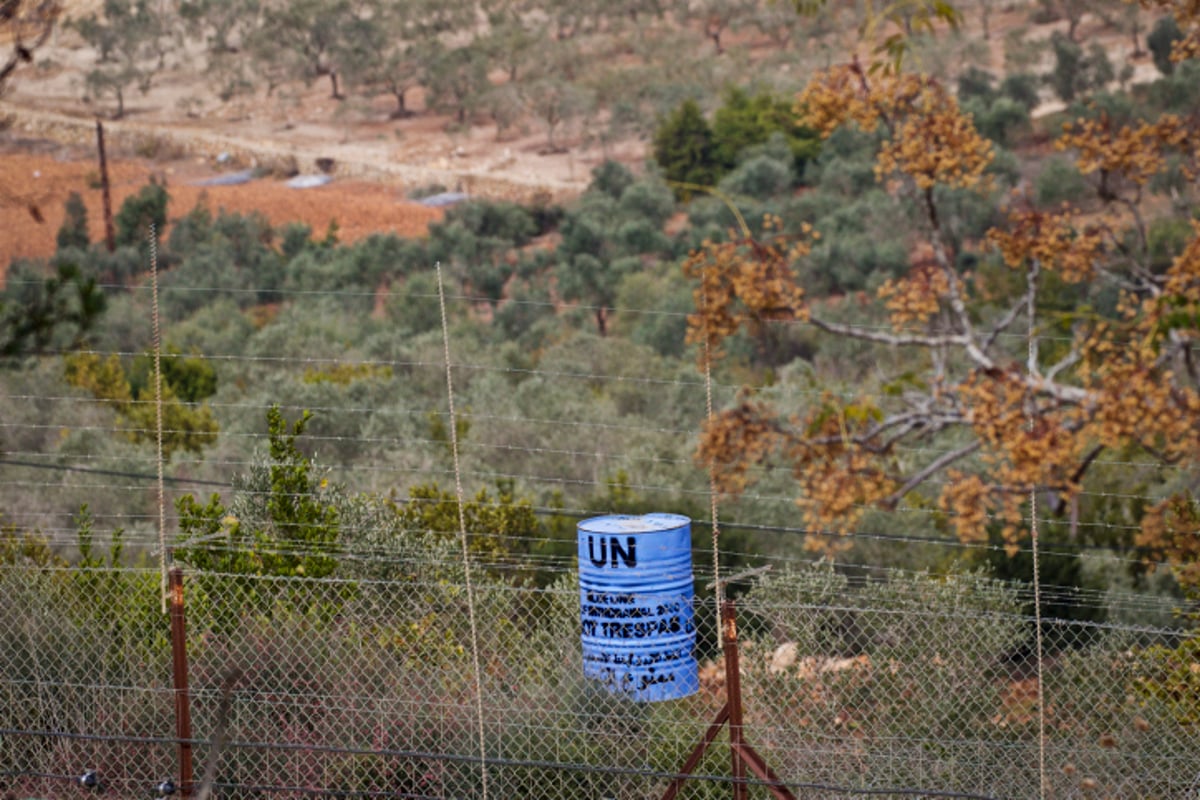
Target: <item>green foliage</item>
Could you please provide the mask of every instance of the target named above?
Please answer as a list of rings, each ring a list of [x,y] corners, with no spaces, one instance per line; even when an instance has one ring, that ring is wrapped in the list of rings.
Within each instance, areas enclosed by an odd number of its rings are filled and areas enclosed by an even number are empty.
[[[207,194],[201,194],[199,200],[191,210],[172,225],[169,241],[169,250],[177,258],[182,260],[191,252],[207,245],[215,233],[214,218],[208,202]]]
[[[592,178],[587,191],[606,194],[614,200],[619,199],[623,193],[636,179],[627,167],[619,162],[607,159],[591,171]]]
[[[56,246],[59,251],[71,248],[85,250],[91,245],[88,230],[87,209],[80,194],[72,191],[65,202],[64,207],[64,220],[56,236]]]
[[[305,250],[314,244],[312,240],[312,228],[308,224],[300,222],[292,222],[284,225],[280,231],[280,251],[285,262],[289,262]]]
[[[310,86],[316,79],[329,78],[332,97],[340,97],[338,55],[353,18],[353,6],[342,0],[297,0],[283,5],[270,5],[263,9],[261,25],[247,37],[248,48],[260,66],[259,73],[268,79],[270,87],[287,80],[301,80]]]
[[[1140,654],[1143,662],[1141,673],[1135,685],[1141,696],[1164,704],[1175,722],[1190,727],[1200,723],[1200,675],[1194,667],[1200,660],[1200,635],[1194,633],[1174,647],[1163,645],[1151,646]]]
[[[1192,224],[1187,219],[1171,218],[1160,218],[1152,221],[1147,234],[1147,247],[1151,269],[1158,274],[1164,273],[1174,259],[1182,253],[1195,234]]]
[[[802,174],[805,163],[815,157],[820,152],[820,139],[810,131],[801,128],[793,102],[767,91],[760,92],[752,96],[739,88],[733,88],[727,94],[723,105],[715,112],[712,125],[714,158],[722,171],[728,171],[735,167],[745,151],[754,146],[765,144],[774,134],[782,135],[794,159],[797,174]]]
[[[401,286],[393,288],[385,307],[388,320],[399,327],[405,333],[415,335],[440,329],[441,319],[438,295],[438,285],[436,276],[429,271],[410,275]],[[462,311],[462,301],[447,297],[447,314],[454,317]]]
[[[1147,90],[1148,100],[1154,107],[1170,112],[1186,114],[1191,113],[1200,103],[1200,62],[1189,60],[1175,65],[1175,70],[1149,86]]]
[[[234,483],[238,492],[228,509],[216,493],[202,506],[190,493],[175,503],[180,516],[176,556],[199,570],[246,575],[326,577],[336,570],[341,513],[333,490],[326,479],[315,476],[315,462],[299,450],[297,443],[312,415],[308,412],[289,425],[277,405],[267,410],[269,449],[267,462],[256,464],[249,475]]]
[[[653,138],[653,149],[654,157],[667,181],[703,186],[715,185],[720,166],[715,149],[713,132],[695,100],[687,100],[659,124]],[[687,200],[695,190],[684,186],[673,187],[680,200]]]
[[[192,33],[203,35],[210,57],[218,58],[238,53],[236,43],[244,40],[260,10],[260,3],[256,0],[183,0],[179,5],[179,14]]]
[[[479,47],[472,45],[447,48],[435,42],[419,60],[424,69],[425,78],[423,82],[427,91],[427,106],[440,112],[453,114],[458,124],[462,125],[490,86],[487,76],[487,58]]]
[[[511,202],[476,200],[461,204],[451,210],[443,221],[430,227],[430,237],[425,254],[426,264],[442,263],[457,272],[469,293],[495,304],[502,299],[505,285],[514,273],[519,257],[517,249],[528,243],[531,237],[537,233],[537,223],[527,210]]]
[[[650,240],[640,244],[629,243],[629,253],[652,253],[662,249],[662,229],[674,212],[676,207],[674,194],[657,176],[647,176],[629,185],[618,195],[617,214],[629,222],[643,223],[654,231]]]
[[[765,145],[774,137],[781,137],[793,163],[792,180],[803,173],[804,165],[820,153],[820,138],[799,126],[797,114],[791,102],[766,91],[751,95],[737,87],[727,92],[724,104],[716,112],[710,129],[695,101],[687,100],[661,123],[654,136],[655,159],[668,181],[710,186],[731,170],[754,149]],[[694,189],[677,185],[674,190],[680,199],[689,199]]]
[[[222,211],[214,218],[204,205],[200,205],[172,228],[169,252],[178,265],[162,274],[160,278],[164,314],[170,319],[183,319],[219,299],[228,298],[241,308],[277,301],[286,279],[284,258],[274,249],[275,233],[266,217],[261,214],[239,215]],[[192,291],[197,286],[208,287],[206,292]]]
[[[349,313],[367,315],[373,310],[374,292],[392,275],[420,259],[419,255],[425,252],[419,244],[388,234],[376,234],[350,245],[338,246],[333,244],[315,243],[306,246],[287,263],[285,269],[285,287],[317,296],[329,292],[329,300],[337,300],[336,304]]]
[[[616,305],[624,311],[617,319],[614,330],[634,342],[651,348],[661,356],[682,357],[685,352],[686,315],[694,309],[691,289],[668,275],[657,276],[644,272],[635,272],[625,277],[618,288]]]
[[[506,299],[496,310],[494,321],[507,342],[511,342],[526,355],[538,348],[539,323],[552,323],[555,317],[555,310],[551,295],[543,282],[519,280],[511,285]]]
[[[971,740],[992,729],[1002,708],[1001,679],[985,665],[998,665],[1024,637],[1024,624],[1016,588],[974,573],[942,577],[921,574],[884,582],[855,583],[828,564],[792,567],[758,581],[741,603],[742,615],[756,615],[745,648],[746,691],[754,692],[771,723],[802,713],[816,732],[845,727],[888,739]],[[822,687],[809,698],[795,702],[797,683]],[[845,709],[855,709],[854,719],[838,719]],[[965,693],[974,699],[968,706],[960,701]]]
[[[84,389],[113,409],[124,426],[123,433],[131,442],[153,446],[158,444],[158,411],[151,363],[134,368],[139,384],[136,394],[130,379],[118,356],[112,355],[105,359],[93,352],[71,354],[65,360],[65,378],[70,385]],[[215,442],[219,428],[211,409],[207,404],[195,406],[181,399],[175,387],[167,378],[165,369],[162,393],[162,454],[167,460],[177,451],[200,453],[207,446]],[[182,391],[202,392],[215,385],[215,376],[203,360],[194,360],[172,372]]]
[[[210,361],[197,353],[185,356],[177,347],[168,344],[160,358],[160,368],[164,382],[180,400],[186,403],[198,403],[214,395],[217,390],[217,374]],[[153,399],[154,362],[153,353],[145,353],[135,358],[129,372],[129,382],[133,399]]]
[[[22,530],[16,524],[2,521],[0,516],[0,565],[9,566],[22,566],[42,569],[64,567],[67,563],[52,547],[49,539],[38,532]]]
[[[670,193],[662,183],[652,178],[630,184],[616,201],[605,192],[587,192],[574,209],[567,212],[561,225],[561,240],[556,252],[557,260],[555,271],[559,291],[564,299],[585,304],[593,317],[600,335],[606,335],[610,313],[615,301],[617,289],[624,276],[643,268],[653,257],[670,252],[670,242],[662,232],[662,226],[674,208]]]
[[[1088,584],[1084,576],[1079,547],[1067,541],[1051,541],[1046,544],[1039,556],[1038,575],[1042,585],[1056,587],[1053,595],[1043,598],[1041,612],[1046,619],[1104,622],[1105,609],[1091,601],[1091,595],[1104,587]],[[1024,549],[1011,557],[1004,550],[1002,539],[997,532],[990,535],[989,548],[979,551],[981,565],[996,579],[1010,583],[1028,579],[1033,573],[1033,558],[1031,549]],[[1046,645],[1056,649],[1072,645],[1055,635],[1066,631],[1062,626],[1046,626]],[[1030,598],[1027,602],[1027,612],[1031,617],[1034,610]]]
[[[1155,66],[1163,76],[1170,76],[1174,73],[1176,66],[1170,57],[1175,42],[1183,38],[1183,33],[1173,15],[1168,15],[1157,20],[1153,28],[1147,37],[1146,44],[1152,55]]]
[[[1035,181],[1035,197],[1040,205],[1055,206],[1065,203],[1075,202],[1083,198],[1089,190],[1086,179],[1080,174],[1073,161],[1057,156],[1047,160]]]
[[[1103,87],[1114,79],[1115,72],[1105,50],[1097,43],[1093,42],[1085,53],[1082,47],[1061,33],[1055,32],[1050,39],[1054,60],[1054,68],[1046,79],[1056,95],[1067,104],[1074,101],[1078,96]]]
[[[525,245],[538,229],[535,222],[527,209],[513,202],[477,199],[456,205],[447,212],[444,223],[461,223],[464,229],[477,237],[500,240],[517,247]]]
[[[118,528],[111,531],[105,552],[98,551],[95,541],[94,520],[89,508],[85,503],[74,517],[79,558],[69,573],[70,591],[74,596],[69,608],[71,616],[95,637],[102,656],[96,660],[106,680],[133,682],[147,661],[156,660],[166,652],[169,643],[167,626],[163,625],[160,609],[160,580],[156,574],[143,570],[128,570],[124,550],[124,531]]]
[[[543,531],[529,499],[516,498],[512,481],[497,482],[495,497],[486,489],[481,489],[471,498],[463,501],[461,511],[461,522],[466,531],[470,551],[481,558],[491,572],[504,573],[512,569],[505,564],[516,563],[510,556],[530,552],[540,545]],[[411,487],[408,501],[396,507],[402,530],[409,533],[430,534],[443,540],[457,540],[461,534],[459,502],[454,492],[441,489],[435,482]]]
[[[974,99],[979,99],[989,103],[995,98],[995,77],[992,73],[972,65],[959,75],[957,82],[957,94],[961,103]]]
[[[445,446],[449,452],[453,442],[444,414],[431,410],[427,415],[430,439]],[[465,439],[471,428],[469,409],[465,409],[460,413],[456,415],[454,430],[454,437],[460,442]]]
[[[343,386],[348,386],[360,380],[369,380],[374,378],[387,379],[392,377],[393,373],[391,366],[368,364],[337,364],[325,369],[306,368],[303,381],[310,384],[328,383]]]
[[[44,279],[37,266],[16,264],[9,270],[4,288],[0,295],[0,356],[10,357],[44,353],[53,350],[73,350],[84,346],[88,343],[106,308],[106,300],[93,277],[88,277],[73,263],[59,263],[53,276]]]
[[[986,101],[976,98],[971,99],[963,104],[964,111],[971,114],[980,133],[1000,145],[1011,145],[1015,133],[1029,128],[1030,116],[1026,107],[1012,98],[997,95]]]
[[[796,181],[795,162],[779,134],[775,134],[770,142],[783,147],[754,147],[756,152],[745,159],[722,179],[720,189],[735,198],[741,196],[759,199],[767,199],[784,195],[791,190]]]
[[[843,126],[834,132],[825,143],[820,157],[808,165],[805,176],[805,182],[821,190],[822,195],[837,195],[849,198],[860,196],[875,188],[877,182],[875,178],[872,136]]]
[[[835,204],[830,211],[816,219],[815,226],[823,235],[800,266],[808,290],[817,295],[855,291],[871,288],[890,278],[902,274],[909,266],[908,251],[904,244],[895,204],[887,194],[877,189],[873,189],[857,199]]]
[[[1039,103],[1038,87],[1038,78],[1034,75],[1027,73],[1010,73],[1004,77],[1000,87],[1001,94],[1017,103],[1030,112]]]
[[[138,192],[125,200],[114,219],[115,229],[115,240],[118,246],[135,246],[144,251],[148,249],[147,238],[152,224],[160,237],[167,223],[167,210],[169,198],[165,185],[152,178],[150,182]]]
[[[116,101],[115,117],[120,118],[125,113],[125,93],[133,85],[143,94],[148,92],[156,72],[162,68],[169,50],[171,19],[149,0],[104,0],[102,15],[90,14],[77,20],[75,27],[87,43],[97,51],[97,61],[84,79],[90,95],[101,97],[111,95]]]

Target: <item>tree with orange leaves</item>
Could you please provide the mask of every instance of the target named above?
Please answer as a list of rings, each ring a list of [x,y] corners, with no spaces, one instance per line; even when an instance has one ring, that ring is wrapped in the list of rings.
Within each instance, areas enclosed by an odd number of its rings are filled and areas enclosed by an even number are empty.
[[[716,359],[727,337],[780,319],[811,326],[821,333],[918,354],[926,365],[920,379],[906,381],[897,392],[847,397],[831,390],[790,417],[749,393],[708,422],[697,457],[712,467],[720,491],[740,493],[766,463],[786,463],[799,483],[798,503],[810,529],[850,534],[869,508],[899,508],[917,491],[938,494],[937,505],[963,541],[983,540],[993,525],[1011,552],[1028,533],[1026,504],[1031,496],[1049,497],[1052,510],[1075,510],[1095,465],[1105,452],[1176,469],[1176,491],[1144,512],[1139,544],[1175,559],[1190,557],[1184,529],[1197,517],[1186,468],[1200,463],[1200,225],[1193,228],[1191,241],[1164,271],[1152,257],[1152,217],[1162,209],[1150,192],[1155,179],[1176,170],[1191,191],[1200,172],[1200,120],[1167,115],[1122,126],[1102,115],[1069,123],[1056,143],[1093,182],[1095,205],[1045,211],[1016,195],[1009,204],[1008,220],[977,243],[953,243],[941,211],[947,190],[985,190],[994,152],[945,86],[927,77],[888,70],[870,70],[855,62],[817,74],[797,101],[804,124],[826,136],[847,125],[877,136],[876,177],[897,200],[920,211],[923,243],[908,272],[877,290],[888,324],[870,329],[826,319],[794,277],[807,248],[769,235],[702,246],[685,263],[685,272],[699,281],[688,335],[706,360]],[[1057,288],[1100,282],[1113,286],[1120,298],[1111,314],[1078,307],[1052,318],[1041,314]],[[965,249],[1007,271],[1019,292],[996,297],[975,274],[960,270]],[[1175,56],[1192,55],[1185,42],[1200,41],[1200,5],[1193,0],[1143,0],[1143,5],[1172,9],[1185,30]],[[808,537],[812,549],[835,550],[847,546],[849,538]],[[1064,343],[1041,342],[1050,325],[1070,338]],[[1175,206],[1190,210],[1190,196],[1175,198]]]

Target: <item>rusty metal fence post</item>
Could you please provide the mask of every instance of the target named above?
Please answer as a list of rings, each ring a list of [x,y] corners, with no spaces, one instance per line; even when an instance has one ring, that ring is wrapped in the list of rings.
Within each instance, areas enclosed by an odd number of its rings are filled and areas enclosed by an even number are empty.
[[[177,566],[170,569],[168,575],[168,584],[170,599],[170,618],[173,670],[174,701],[179,763],[179,790],[182,798],[191,796],[193,780],[193,770],[186,639],[186,627],[182,569]]]
[[[698,767],[706,751],[713,742],[722,727],[728,725],[732,773],[731,785],[734,800],[746,800],[748,793],[747,767],[777,800],[796,800],[794,795],[752,746],[746,742],[744,734],[738,634],[734,601],[727,598],[720,602],[720,616],[723,633],[723,649],[727,700],[699,742],[691,752],[683,766],[668,785],[661,800],[674,800],[682,788],[684,780]]]

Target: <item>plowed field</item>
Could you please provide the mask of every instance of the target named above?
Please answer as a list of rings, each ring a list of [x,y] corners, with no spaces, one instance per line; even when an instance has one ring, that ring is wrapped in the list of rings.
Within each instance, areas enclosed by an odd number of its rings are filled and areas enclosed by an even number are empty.
[[[371,233],[391,231],[404,236],[422,236],[431,222],[440,218],[443,212],[405,201],[397,189],[380,183],[336,180],[325,186],[307,189],[289,189],[280,179],[266,178],[235,186],[196,186],[193,182],[216,174],[207,166],[186,161],[169,166],[136,160],[121,160],[109,165],[114,214],[126,197],[137,192],[153,175],[166,182],[170,196],[169,217],[177,220],[203,200],[214,213],[221,209],[242,213],[261,211],[275,224],[301,220],[311,226],[316,237],[323,236],[332,219],[337,222],[339,240],[350,243]],[[0,273],[14,257],[46,257],[54,252],[56,234],[64,218],[64,202],[71,191],[79,192],[86,203],[93,242],[103,239],[102,202],[96,163],[61,151],[38,153],[16,152],[0,153]]]

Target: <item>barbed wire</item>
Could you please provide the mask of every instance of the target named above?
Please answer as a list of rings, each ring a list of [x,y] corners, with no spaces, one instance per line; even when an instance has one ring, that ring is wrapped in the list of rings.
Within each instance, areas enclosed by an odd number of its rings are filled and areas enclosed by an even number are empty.
[[[424,300],[434,305],[439,297],[436,293],[422,292],[409,292],[399,293],[384,289],[376,291],[337,289],[308,290],[280,287],[235,287],[219,286],[168,286],[161,289],[163,295],[180,294],[219,294],[259,298],[266,291],[281,299],[354,299],[375,301],[396,298],[409,301]],[[585,303],[543,301],[519,298],[506,298],[502,303],[559,311],[565,308],[594,312],[601,310],[633,316],[657,316],[673,318],[687,318],[690,312],[630,306],[598,306]],[[485,296],[447,292],[446,297],[449,301],[475,305],[493,305],[493,299]],[[149,293],[150,286],[97,282],[97,288],[116,292]],[[811,323],[801,319],[772,319],[764,323],[780,327],[811,327]],[[1038,341],[1068,343],[1074,341],[1071,336],[1054,335],[1041,330],[1034,335]],[[996,338],[1024,345],[1027,340],[1026,334],[1001,331]],[[860,322],[853,323],[853,327],[872,332],[891,332],[892,327],[883,324],[873,325]],[[38,282],[15,279],[8,282],[8,286],[30,288],[40,287]],[[877,343],[863,342],[864,347],[880,347]]]

